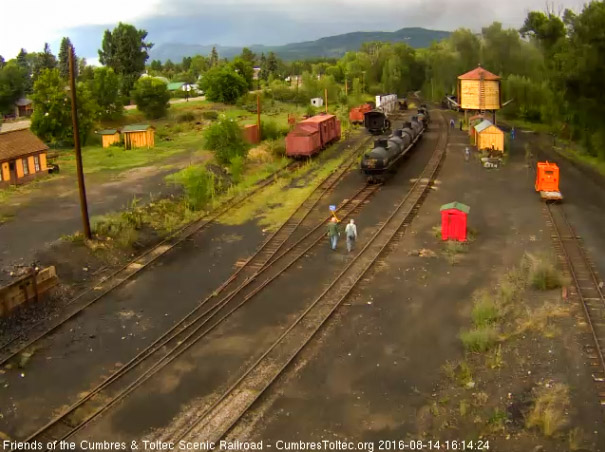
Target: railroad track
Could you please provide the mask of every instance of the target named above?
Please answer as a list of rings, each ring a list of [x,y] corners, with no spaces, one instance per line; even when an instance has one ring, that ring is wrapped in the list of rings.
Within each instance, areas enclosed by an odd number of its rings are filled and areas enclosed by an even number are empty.
[[[561,263],[568,271],[574,284],[571,295],[579,298],[594,344],[586,344],[586,349],[591,365],[595,370],[592,375],[596,385],[600,404],[605,407],[605,299],[601,283],[594,266],[590,260],[581,240],[577,235],[566,214],[562,205],[555,203],[545,203],[544,208],[552,232],[551,236],[556,253]]]
[[[69,305],[74,305],[74,308],[42,331],[27,340],[23,340],[25,335],[31,335],[32,330],[44,322],[39,322],[27,331],[0,346],[0,367],[33,345],[54,332],[71,319],[101,299],[146,268],[157,259],[193,235],[199,232],[233,209],[245,203],[247,199],[273,183],[283,174],[300,168],[302,162],[292,162],[285,167],[258,182],[254,189],[244,196],[226,201],[223,206],[200,220],[183,227],[164,240],[129,263],[106,277],[97,284],[93,288],[82,293],[70,301]],[[344,173],[341,169],[346,168],[345,172],[354,164],[358,151],[369,142],[371,138],[365,137],[355,144],[351,156],[316,189],[311,194],[305,203],[311,198],[317,199],[313,207],[325,193],[321,189],[331,189],[340,179]],[[282,227],[277,233],[283,236],[289,232]],[[286,228],[292,229],[291,218]],[[273,239],[272,235],[265,243],[265,245]],[[299,208],[294,215],[300,214]],[[218,291],[224,290],[222,285]],[[306,218],[305,214],[301,220]]]
[[[329,286],[299,316],[229,388],[209,401],[207,406],[194,413],[189,413],[186,419],[175,422],[170,428],[163,430],[160,439],[175,442],[181,440],[198,442],[203,441],[217,442],[227,434],[252,405],[271,385],[309,342],[383,253],[389,249],[393,242],[401,237],[401,231],[407,227],[424,199],[436,175],[445,155],[448,132],[440,112],[441,134],[432,157],[421,175],[390,216],[361,250]]]
[[[28,438],[26,441],[40,441],[44,444],[50,441],[67,439],[116,403],[122,400],[135,389],[195,344],[287,269],[324,238],[324,226],[330,217],[325,217],[313,227],[303,228],[303,236],[284,250],[286,242],[300,226],[320,200],[340,181],[356,161],[358,153],[372,138],[368,137],[360,142],[345,162],[322,183],[303,203],[285,224],[267,239],[254,256],[215,291],[213,295],[207,298],[168,331],[116,372],[82,398]],[[364,186],[338,207],[337,211],[343,218],[357,211],[368,198],[378,190],[380,186]],[[217,297],[222,292],[226,292],[223,297]],[[262,274],[266,279],[259,279]]]

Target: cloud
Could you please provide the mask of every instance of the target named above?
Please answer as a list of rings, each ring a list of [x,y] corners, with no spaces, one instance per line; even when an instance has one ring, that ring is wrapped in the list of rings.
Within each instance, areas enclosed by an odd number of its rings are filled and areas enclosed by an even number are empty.
[[[112,28],[120,21],[131,23],[150,32],[148,39],[157,44],[173,42],[197,44],[246,45],[259,44],[275,45],[308,40],[354,31],[393,31],[403,27],[421,27],[446,30],[467,27],[476,31],[496,20],[510,27],[519,27],[529,10],[544,10],[546,3],[542,0],[482,0],[385,0],[381,1],[353,0],[309,0],[303,1],[263,0],[104,0],[101,5],[84,0],[29,0],[26,8],[23,3],[2,0],[3,36],[14,36],[16,39],[1,39],[0,54],[12,59],[23,46],[29,51],[40,51],[47,40],[56,53],[62,36],[70,36],[79,55],[95,59],[105,28]],[[554,7],[581,9],[584,0],[560,0]],[[23,23],[27,23],[27,33],[23,33]]]

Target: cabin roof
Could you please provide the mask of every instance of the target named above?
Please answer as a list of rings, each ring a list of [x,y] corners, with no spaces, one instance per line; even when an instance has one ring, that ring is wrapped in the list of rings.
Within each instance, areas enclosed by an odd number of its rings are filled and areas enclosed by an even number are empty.
[[[48,146],[42,142],[39,138],[28,129],[21,129],[2,133],[0,133],[0,160],[7,160],[17,158],[34,153],[48,150]]]
[[[494,81],[502,79],[500,77],[490,72],[480,66],[458,77],[459,80],[480,80],[483,75],[483,80],[487,80]]]
[[[119,132],[118,131],[117,129],[103,129],[105,130],[100,130],[95,132],[96,134],[101,135],[113,135]]]
[[[479,133],[483,131],[491,126],[493,126],[493,123],[488,120],[483,120],[483,121],[475,126],[474,127],[477,133]]]
[[[153,126],[152,126],[148,124],[131,124],[133,125],[128,125],[122,128],[122,132],[125,133],[135,132],[146,131],[151,128],[153,129]]]

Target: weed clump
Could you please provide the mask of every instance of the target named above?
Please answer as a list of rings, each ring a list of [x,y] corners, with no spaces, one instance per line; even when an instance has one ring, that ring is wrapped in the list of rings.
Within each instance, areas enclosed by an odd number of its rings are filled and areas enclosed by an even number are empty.
[[[180,122],[191,122],[196,120],[196,117],[193,112],[184,112],[177,117],[177,121]]]
[[[219,117],[219,115],[217,111],[211,110],[207,110],[209,111],[203,111],[201,114],[202,118],[208,120],[212,121],[216,121]]]
[[[569,390],[567,386],[561,383],[557,383],[551,386],[542,386],[534,390],[534,403],[528,414],[526,421],[527,428],[538,428],[544,436],[548,437],[552,436],[567,425],[566,411],[570,405]]]
[[[274,121],[261,121],[261,136],[263,140],[276,140],[284,137],[288,133],[289,129],[287,128],[281,127]]]
[[[529,276],[529,280],[533,288],[540,290],[550,290],[558,288],[563,285],[563,277],[561,272],[556,265],[552,258],[541,256],[535,256],[528,254],[527,256]]]
[[[214,174],[206,170],[205,166],[191,166],[173,175],[170,179],[175,183],[183,187],[185,194],[185,203],[190,210],[194,211],[198,211],[204,208],[208,202],[212,200],[216,193],[216,182]]]
[[[489,325],[485,325],[483,326],[478,326],[466,331],[461,332],[460,338],[466,351],[483,353],[491,349],[498,341],[498,333],[496,327]]]
[[[501,316],[500,308],[496,302],[490,297],[488,293],[483,293],[475,300],[471,315],[474,326],[479,327],[488,326],[494,324]]]

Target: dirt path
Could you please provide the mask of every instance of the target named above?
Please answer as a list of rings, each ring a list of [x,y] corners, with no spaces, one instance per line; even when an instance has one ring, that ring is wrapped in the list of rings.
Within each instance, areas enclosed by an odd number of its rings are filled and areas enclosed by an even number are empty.
[[[71,175],[60,175],[57,179],[44,182],[43,186],[33,192],[13,197],[9,203],[0,206],[0,214],[10,217],[9,221],[0,225],[1,248],[0,252],[0,282],[8,279],[6,272],[1,271],[15,264],[32,264],[37,250],[67,234],[71,234],[81,229],[81,218],[76,177]],[[200,160],[193,151],[188,151],[164,160],[161,165],[137,168],[126,171],[110,179],[107,174],[94,174],[86,176],[87,192],[90,216],[101,215],[121,209],[130,204],[135,197],[145,202],[151,197],[157,197],[175,192],[177,188],[166,185],[164,180],[165,176]]]

